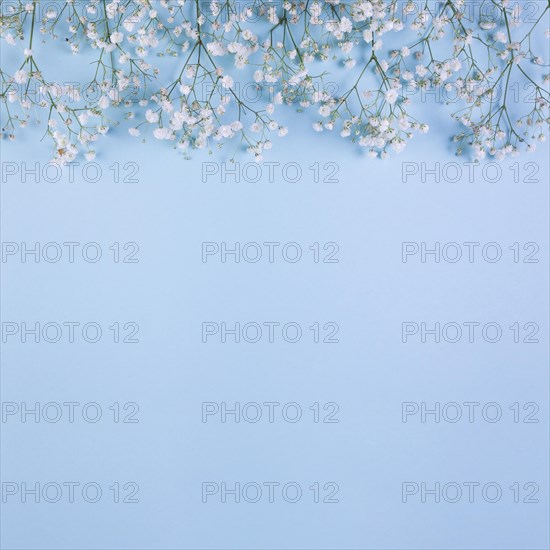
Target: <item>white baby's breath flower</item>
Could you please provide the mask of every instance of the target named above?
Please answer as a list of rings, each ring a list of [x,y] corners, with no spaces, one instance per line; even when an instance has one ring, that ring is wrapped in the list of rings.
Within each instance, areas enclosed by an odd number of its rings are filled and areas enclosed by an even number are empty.
[[[172,131],[168,128],[163,127],[161,128],[156,128],[153,132],[154,137],[159,140],[170,140],[172,137]]]
[[[395,103],[399,95],[397,90],[392,88],[392,89],[387,90],[386,95],[385,93],[385,98],[388,103],[391,104]]]
[[[119,31],[114,31],[116,32],[111,33],[110,40],[113,44],[118,44],[122,42],[124,38],[124,34],[123,33]]]
[[[222,86],[227,89],[229,89],[233,87],[234,85],[234,79],[229,75],[225,75],[221,80]]]
[[[373,34],[371,30],[366,30],[364,31],[363,31],[362,35],[365,42],[369,42],[370,43],[373,39]]]
[[[21,70],[16,71],[13,78],[16,83],[21,84],[26,83],[28,79],[28,73],[23,69],[19,69]]]
[[[148,122],[153,124],[159,121],[159,114],[150,109],[149,108],[146,112],[146,119]]]
[[[102,109],[104,110],[105,109],[109,106],[110,102],[108,97],[104,95],[105,96],[102,96],[98,102],[98,106]]]

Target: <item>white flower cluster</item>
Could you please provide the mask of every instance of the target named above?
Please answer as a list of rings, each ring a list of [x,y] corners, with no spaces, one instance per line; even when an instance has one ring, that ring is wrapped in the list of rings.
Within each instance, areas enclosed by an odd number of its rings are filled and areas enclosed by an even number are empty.
[[[314,0],[252,0],[246,3],[235,0],[61,0],[54,4],[32,0],[14,0],[1,9],[0,34],[4,41],[21,57],[12,73],[0,68],[2,133],[13,139],[17,127],[26,127],[36,106],[48,115],[47,132],[55,143],[55,159],[61,163],[71,162],[81,150],[89,159],[95,157],[94,143],[114,125],[125,124],[131,136],[168,141],[180,151],[218,147],[232,140],[259,159],[272,146],[271,135],[285,136],[289,129],[273,117],[284,106],[294,106],[317,132],[332,131],[366,149],[368,156],[385,158],[391,151],[401,152],[415,132],[426,133],[429,126],[413,117],[415,102],[436,92],[459,107],[452,115],[462,128],[454,137],[459,153],[468,145],[479,160],[489,154],[499,159],[523,149],[531,150],[546,137],[550,103],[548,66],[535,49],[548,23],[549,3],[540,1],[537,14],[525,14],[516,0]],[[70,53],[95,56],[85,89],[49,80],[40,66],[53,40],[65,42]],[[520,90],[529,89],[531,101],[520,101]]]

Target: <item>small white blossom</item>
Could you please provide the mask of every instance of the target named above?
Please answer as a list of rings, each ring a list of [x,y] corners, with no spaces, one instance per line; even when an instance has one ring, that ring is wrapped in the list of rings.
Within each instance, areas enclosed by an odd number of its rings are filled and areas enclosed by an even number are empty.
[[[122,32],[116,31],[111,34],[110,39],[113,44],[119,44],[123,41],[124,37],[124,35]]]
[[[399,95],[396,89],[390,89],[386,92],[385,97],[386,101],[391,104],[395,103]]]
[[[146,118],[148,122],[153,124],[159,121],[159,114],[150,109],[146,111]]]
[[[22,84],[27,82],[28,78],[28,73],[23,69],[19,69],[21,70],[16,71],[14,75],[14,81],[19,84]]]

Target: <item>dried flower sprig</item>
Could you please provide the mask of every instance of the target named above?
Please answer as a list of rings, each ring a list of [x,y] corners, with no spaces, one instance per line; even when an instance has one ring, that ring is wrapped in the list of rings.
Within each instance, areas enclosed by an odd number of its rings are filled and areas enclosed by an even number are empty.
[[[500,159],[524,149],[531,150],[545,138],[549,122],[549,80],[547,63],[536,50],[543,31],[548,39],[549,2],[537,2],[538,12],[525,14],[520,3],[509,0],[329,0],[287,1],[253,0],[244,4],[236,0],[91,0],[83,4],[75,0],[61,0],[42,9],[39,0],[11,0],[2,4],[0,34],[6,45],[23,51],[14,69],[0,68],[2,133],[14,139],[16,131],[42,112],[47,116],[46,133],[55,143],[54,160],[69,163],[82,150],[90,160],[95,154],[95,142],[114,125],[125,123],[131,135],[169,141],[186,155],[190,149],[219,147],[233,139],[258,159],[272,146],[271,135],[284,136],[289,129],[277,121],[274,113],[284,105],[295,106],[303,118],[315,110],[311,123],[315,131],[334,131],[365,148],[370,156],[386,157],[391,151],[401,151],[415,132],[426,133],[429,126],[415,117],[415,100],[434,90],[458,105],[452,116],[461,127],[454,137],[460,155],[467,146],[479,160],[487,155]],[[60,41],[73,55],[93,56],[85,88],[49,79],[40,65],[47,51]],[[524,86],[530,96],[519,98]]]

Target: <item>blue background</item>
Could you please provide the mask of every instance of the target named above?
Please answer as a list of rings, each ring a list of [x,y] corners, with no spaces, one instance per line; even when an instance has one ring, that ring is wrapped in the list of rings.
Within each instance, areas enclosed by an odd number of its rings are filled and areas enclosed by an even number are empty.
[[[36,549],[255,548],[335,549],[548,548],[548,150],[501,162],[503,178],[492,183],[479,177],[473,182],[419,181],[419,175],[402,182],[402,163],[468,162],[454,157],[447,137],[453,124],[442,111],[423,105],[423,114],[431,134],[416,137],[403,154],[375,162],[334,134],[315,134],[308,123],[292,124],[293,113],[285,111],[291,133],[275,142],[265,161],[299,163],[304,173],[300,181],[221,182],[218,176],[202,181],[203,162],[227,162],[232,146],[210,156],[195,151],[189,161],[152,139],[145,146],[117,128],[97,144],[103,176],[97,183],[84,182],[77,166],[75,182],[22,181],[19,174],[2,183],[2,242],[101,242],[106,259],[99,262],[22,263],[13,258],[2,264],[2,318],[3,322],[96,321],[106,329],[99,343],[21,343],[14,339],[2,346],[2,402],[97,401],[105,414],[100,423],[22,423],[12,418],[2,424],[2,480],[18,482],[98,481],[105,490],[101,502],[22,503],[16,496],[2,504],[2,548]],[[305,331],[299,343],[201,343],[201,322],[297,321]],[[300,402],[305,413],[302,422],[246,423],[201,422],[201,402]],[[300,242],[305,259],[297,263],[201,262],[201,242]],[[505,415],[499,423],[401,422],[403,402],[499,402]],[[418,337],[401,343],[402,322],[498,322],[504,329],[502,342],[420,343]],[[499,242],[505,254],[499,263],[440,262],[400,261],[404,242]],[[305,492],[300,502],[251,503],[201,501],[201,483],[298,482]],[[402,503],[401,483],[498,482],[504,490],[501,502],[490,504],[477,497],[474,503],[421,502],[418,496]],[[48,163],[51,151],[32,128],[12,143],[2,142],[2,162]],[[307,327],[316,321],[339,323],[339,344],[313,344]],[[138,322],[140,343],[125,345],[108,342],[112,322]],[[106,257],[114,241],[139,243],[139,264],[112,263]],[[108,487],[114,481],[139,483],[139,504],[113,504]],[[539,344],[515,344],[507,327],[517,321],[539,323]],[[138,402],[139,424],[112,423],[108,406],[114,402]],[[307,407],[316,402],[339,403],[338,424],[312,423]],[[338,242],[338,263],[313,263],[307,249],[314,242]],[[338,504],[313,503],[308,488],[314,482],[339,484]],[[538,402],[538,424],[513,423],[508,407],[514,403]],[[536,241],[539,263],[513,263],[508,245]],[[338,183],[314,183],[309,166],[316,162],[339,164]],[[538,504],[513,503],[510,484],[539,483]],[[114,183],[110,169],[114,162],[139,164],[138,183]],[[514,182],[510,165],[539,164],[538,183]]]

